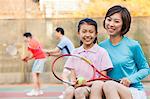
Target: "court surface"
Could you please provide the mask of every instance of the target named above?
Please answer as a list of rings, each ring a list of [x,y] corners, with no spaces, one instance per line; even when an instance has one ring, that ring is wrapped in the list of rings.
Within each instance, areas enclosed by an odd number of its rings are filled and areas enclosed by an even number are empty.
[[[32,89],[32,85],[30,84],[14,84],[12,85],[0,85],[0,99],[59,99],[58,97],[62,92],[64,89],[63,85],[61,84],[46,84],[42,85],[42,89],[44,90],[44,94],[43,95],[31,97],[32,96],[26,96],[26,92],[30,91]],[[144,83],[144,88],[145,86],[146,93],[148,97],[148,99],[150,99],[150,82],[148,83]]]

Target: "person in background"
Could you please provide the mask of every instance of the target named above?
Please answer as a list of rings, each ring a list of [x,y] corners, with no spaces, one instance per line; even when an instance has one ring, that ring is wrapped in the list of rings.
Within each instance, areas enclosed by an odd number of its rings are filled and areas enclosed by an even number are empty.
[[[56,47],[57,48],[55,48],[51,50],[46,50],[46,54],[47,53],[51,56],[58,56],[64,54],[72,54],[70,53],[74,50],[74,46],[71,40],[67,37],[65,35],[64,29],[60,27],[57,27],[55,31],[55,35],[54,33],[56,39],[60,40],[59,41],[59,42]],[[69,70],[65,68],[63,71],[63,72],[62,76],[67,77],[65,76],[69,76],[70,72]],[[63,94],[59,96],[59,98],[63,98]],[[64,59],[65,61],[68,59]]]
[[[33,89],[25,95],[31,96],[35,96],[42,95],[43,93],[42,89],[41,91],[40,75],[43,72],[44,66],[46,59],[46,54],[43,52],[41,44],[34,38],[30,32],[27,32],[23,34],[24,40],[27,46],[27,49],[29,53],[28,56],[27,56],[23,59],[26,63],[28,60],[29,59],[30,59],[34,58],[35,60],[32,67],[32,71],[33,83]]]
[[[64,29],[60,27],[57,27],[55,33],[54,32],[55,38],[59,40],[59,42],[56,47],[57,48],[55,48],[51,50],[47,50],[47,54],[48,53],[53,56],[58,56],[64,54],[71,54],[71,53],[74,48],[74,46],[70,39],[67,37],[65,35]]]
[[[116,5],[112,7],[107,11],[103,24],[103,25],[106,30],[108,35],[109,35],[109,38],[99,43],[99,45],[107,50],[112,61],[114,68],[110,71],[108,72],[108,76],[109,76],[114,79],[119,80],[120,80],[120,83],[113,81],[106,81],[103,85],[103,91],[106,97],[106,99],[147,99],[145,94],[143,85],[141,81],[141,80],[149,75],[150,71],[149,66],[142,50],[141,46],[138,41],[131,39],[124,35],[129,31],[131,22],[131,17],[129,12],[126,7],[123,7],[119,5]]]

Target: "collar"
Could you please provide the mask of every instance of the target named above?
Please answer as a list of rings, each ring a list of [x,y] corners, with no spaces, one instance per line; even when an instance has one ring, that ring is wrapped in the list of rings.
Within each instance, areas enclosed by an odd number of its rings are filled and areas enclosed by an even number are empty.
[[[93,47],[89,48],[91,49],[86,50],[83,48],[83,44],[80,48],[79,46],[78,53],[86,52],[90,52],[95,53],[97,52],[99,47],[98,44],[94,44]]]
[[[66,37],[64,35],[60,37],[60,40]]]

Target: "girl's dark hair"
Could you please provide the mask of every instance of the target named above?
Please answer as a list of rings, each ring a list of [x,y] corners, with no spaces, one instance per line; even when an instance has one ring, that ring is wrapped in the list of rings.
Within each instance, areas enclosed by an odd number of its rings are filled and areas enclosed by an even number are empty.
[[[64,29],[60,27],[56,28],[56,31],[62,33],[60,34],[64,35]]]
[[[120,13],[122,18],[123,23],[121,31],[121,36],[125,35],[129,30],[130,28],[131,21],[131,17],[130,12],[127,10],[128,9],[119,5],[116,5],[112,7],[107,11],[105,18],[103,22],[103,27],[106,28],[105,26],[105,22],[106,18],[111,16],[116,13]]]
[[[32,37],[32,34],[30,32],[26,32],[22,35],[25,36],[27,38],[28,37]]]
[[[86,18],[84,19],[83,19],[79,22],[78,27],[78,33],[80,31],[81,25],[87,23],[85,24],[92,25],[95,27],[96,33],[98,32],[96,20],[95,22],[94,20],[90,18]],[[97,41],[97,37],[96,37],[93,43],[96,44],[94,43],[99,43]],[[84,42],[80,41],[80,45],[84,44],[82,43]]]

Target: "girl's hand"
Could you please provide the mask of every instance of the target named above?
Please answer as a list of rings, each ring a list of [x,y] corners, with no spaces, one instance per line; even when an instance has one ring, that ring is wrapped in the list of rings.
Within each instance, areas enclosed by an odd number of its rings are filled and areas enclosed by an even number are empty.
[[[85,86],[86,85],[87,86],[91,86],[92,84],[92,82],[86,82]]]
[[[129,87],[131,83],[131,81],[127,78],[122,78],[120,82],[122,84],[127,87]]]
[[[73,80],[75,81],[71,81],[72,86],[73,85],[76,85],[77,84],[77,80]]]
[[[75,84],[74,88],[75,87],[76,88],[86,86],[91,86],[92,84],[92,82],[87,82],[85,81],[84,83],[80,84]]]

